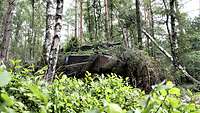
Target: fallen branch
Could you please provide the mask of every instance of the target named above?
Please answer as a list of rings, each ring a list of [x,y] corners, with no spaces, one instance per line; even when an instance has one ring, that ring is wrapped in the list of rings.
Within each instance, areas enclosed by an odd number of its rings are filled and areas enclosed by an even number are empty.
[[[161,52],[169,58],[171,62],[173,62],[173,58],[164,48],[159,45],[156,41],[147,31],[143,29],[142,31],[156,46],[157,47],[158,47]],[[194,78],[184,69],[182,65],[178,64],[178,67],[177,67],[186,77],[190,78],[190,79],[198,84],[200,84],[200,81],[199,81]]]

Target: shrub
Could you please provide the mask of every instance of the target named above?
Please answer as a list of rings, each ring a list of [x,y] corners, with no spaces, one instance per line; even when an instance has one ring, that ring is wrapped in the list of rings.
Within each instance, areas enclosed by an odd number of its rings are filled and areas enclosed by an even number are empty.
[[[183,90],[178,88],[171,82],[164,82],[160,84],[153,86],[153,90],[149,94],[145,94],[145,92],[137,88],[134,88],[130,86],[121,78],[114,74],[109,75],[105,77],[104,75],[98,76],[87,73],[85,79],[69,78],[64,75],[61,79],[56,79],[52,84],[48,85],[43,81],[39,75],[43,75],[44,69],[39,70],[39,71],[32,75],[31,74],[31,69],[24,68],[20,68],[15,72],[10,73],[2,69],[0,71],[0,111],[3,113],[10,113],[14,112],[25,113],[35,112],[42,113],[82,113],[86,112],[91,113],[100,113],[104,112],[111,113],[153,113],[196,113],[200,112],[200,105],[199,100],[200,94],[192,92],[188,90]]]

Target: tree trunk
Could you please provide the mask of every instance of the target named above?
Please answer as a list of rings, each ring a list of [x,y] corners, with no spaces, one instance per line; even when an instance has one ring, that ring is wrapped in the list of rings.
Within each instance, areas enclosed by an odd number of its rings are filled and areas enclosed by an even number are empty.
[[[47,0],[46,13],[46,32],[45,41],[43,47],[43,59],[45,64],[47,64],[49,61],[51,48],[52,42],[54,35],[55,18],[56,10],[56,0]]]
[[[32,55],[33,61],[35,58],[35,45],[36,41],[35,36],[35,24],[34,26],[35,22],[34,24],[35,18],[35,0],[32,0],[32,36],[33,40],[32,49],[32,53],[33,51]]]
[[[92,39],[92,34],[93,32],[91,23],[91,19],[92,17],[90,13],[90,8],[91,10],[90,5],[90,0],[87,0],[87,12],[88,16],[87,14],[88,18],[87,21],[88,19],[88,24],[87,22],[88,26],[89,38]]]
[[[110,37],[112,41],[113,39],[113,0],[110,0]]]
[[[123,30],[124,43],[126,48],[132,48],[131,41],[129,37],[129,34],[128,29],[129,28],[125,27],[121,29]]]
[[[149,14],[149,0],[145,3],[144,4],[143,6],[144,8],[143,12],[144,10],[144,24],[148,31],[149,32],[150,31],[150,27]],[[149,38],[145,38],[147,39],[146,43],[147,45],[146,46],[148,54],[150,54],[150,42]]]
[[[163,0],[164,8],[165,6],[166,17],[166,21],[165,22],[168,34],[170,45],[172,49],[172,44],[171,33],[169,23],[169,15],[170,17],[169,8],[168,9],[167,4],[165,0]]]
[[[80,42],[82,45],[83,37],[83,0],[80,0]]]
[[[171,46],[172,44],[171,51],[173,59],[173,64],[176,69],[178,66],[178,44],[177,35],[176,28],[174,27],[176,27],[175,23],[176,19],[175,6],[175,0],[170,0],[170,9],[171,23]]]
[[[55,25],[54,30],[55,34],[53,38],[53,41],[51,46],[50,57],[48,64],[48,67],[47,72],[45,76],[45,80],[50,83],[51,83],[54,78],[55,74],[56,68],[58,57],[59,48],[60,44],[61,33],[62,25],[63,7],[63,0],[57,0],[56,14],[55,21]]]
[[[141,19],[140,15],[141,17],[140,10],[140,1],[138,0],[134,1],[136,2],[136,17],[137,25],[137,29],[138,41],[139,49],[140,49],[144,48],[142,46],[142,36],[141,23]]]
[[[109,34],[110,36],[109,32],[108,19],[109,15],[108,14],[108,0],[104,0],[105,14],[104,12],[105,16],[105,37],[107,40],[108,42],[109,38]]]
[[[31,24],[29,24],[27,28],[28,32],[27,37],[28,35],[28,48],[27,49],[29,53],[30,54],[26,54],[29,56],[25,59],[29,60],[27,59],[32,60],[32,56],[31,58],[32,54],[32,38],[31,34],[32,34],[31,28]]]
[[[3,24],[2,26],[3,22],[4,14],[6,11],[5,10],[6,6],[5,8],[6,4],[5,6],[6,0],[1,0],[0,3],[0,11],[1,9],[0,16],[0,32],[1,34],[0,35],[1,37],[3,32],[2,33]],[[0,43],[2,41],[2,37],[0,39]]]
[[[98,37],[97,33],[98,35],[98,30],[97,19],[97,15],[96,17],[97,11],[97,0],[94,0],[93,3],[93,11],[94,9],[93,13],[94,19],[93,25],[94,23],[94,36],[92,37],[97,38]]]
[[[102,9],[101,11],[102,7],[101,4],[101,0],[98,0],[97,10],[97,14],[98,22],[97,21],[98,25],[98,32],[99,30],[98,35],[100,37],[102,37]]]
[[[78,28],[77,22],[78,20],[78,0],[75,0],[75,30],[74,34],[75,32],[74,36],[77,40],[78,36],[77,35],[78,33],[77,27]]]
[[[15,0],[8,0],[7,3],[7,7],[5,15],[4,15],[2,27],[3,27],[2,30],[2,37],[3,39],[1,45],[0,56],[0,60],[5,61],[5,63],[8,59],[9,50],[10,42],[12,35],[12,29],[11,31],[12,27],[13,11],[15,7]]]
[[[152,5],[152,1],[150,0],[150,4],[149,9],[150,7],[149,11],[150,9],[150,23],[151,33],[150,33],[153,38],[155,38],[154,33],[155,35],[154,30],[154,15]],[[153,44],[151,43],[153,42],[150,42],[151,50],[151,55],[155,57],[155,49]]]

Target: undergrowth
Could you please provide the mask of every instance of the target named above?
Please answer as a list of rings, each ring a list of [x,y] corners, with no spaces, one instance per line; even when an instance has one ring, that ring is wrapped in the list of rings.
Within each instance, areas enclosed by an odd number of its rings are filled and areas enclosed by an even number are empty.
[[[0,112],[3,113],[200,113],[200,93],[194,93],[189,90],[184,89],[176,87],[172,82],[168,81],[163,81],[162,83],[152,86],[153,90],[149,94],[145,94],[145,92],[140,89],[129,86],[126,81],[114,74],[106,75],[108,76],[100,75],[95,76],[87,72],[85,79],[69,78],[65,75],[62,75],[63,78],[55,79],[53,83],[49,85],[43,81],[43,76],[45,72],[45,68],[39,70],[33,74],[33,66],[26,68],[21,67],[18,63],[20,61],[12,61],[12,67],[5,69],[5,67],[1,66],[0,71]]]

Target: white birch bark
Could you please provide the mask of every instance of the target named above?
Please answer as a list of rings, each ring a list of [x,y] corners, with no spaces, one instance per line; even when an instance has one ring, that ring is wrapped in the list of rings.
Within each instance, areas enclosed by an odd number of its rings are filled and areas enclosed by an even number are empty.
[[[55,22],[54,33],[55,33],[53,39],[51,47],[50,56],[50,58],[48,64],[48,68],[47,72],[45,76],[45,80],[50,83],[51,83],[54,78],[55,74],[56,68],[58,57],[59,48],[60,44],[61,33],[62,25],[63,7],[63,0],[57,0],[56,14],[55,18]]]
[[[178,63],[179,65],[178,61],[179,63],[178,58],[178,44],[177,35],[175,21],[176,23],[176,17],[175,13],[176,15],[175,8],[175,1],[177,0],[170,0],[170,9],[171,23],[171,46],[172,44],[171,49],[171,51],[173,59],[173,64],[175,68],[178,68]]]
[[[55,18],[56,10],[56,0],[47,0],[46,13],[46,32],[45,41],[43,47],[43,57],[45,64],[47,64],[49,60],[50,56],[49,56],[50,54],[52,42],[54,35]]]

